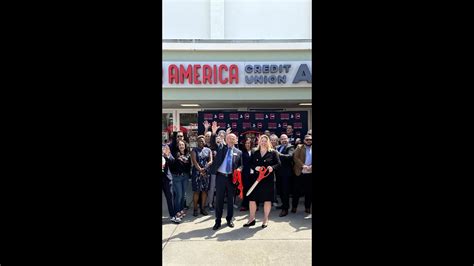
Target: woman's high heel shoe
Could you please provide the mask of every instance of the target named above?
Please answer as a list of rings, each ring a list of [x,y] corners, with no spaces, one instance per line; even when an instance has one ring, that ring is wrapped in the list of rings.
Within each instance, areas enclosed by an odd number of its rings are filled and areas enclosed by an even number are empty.
[[[262,224],[262,228],[264,228],[268,227],[268,224]]]
[[[243,226],[245,227],[254,226],[256,222],[255,218],[252,222],[244,224]]]

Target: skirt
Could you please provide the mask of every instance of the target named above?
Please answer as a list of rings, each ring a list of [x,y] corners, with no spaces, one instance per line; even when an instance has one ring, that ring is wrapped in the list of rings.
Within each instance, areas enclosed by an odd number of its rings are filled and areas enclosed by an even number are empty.
[[[256,201],[261,202],[270,201],[270,202],[274,200],[274,173],[271,173],[270,175],[265,178],[261,180],[252,192],[248,197],[249,202],[250,201]],[[251,182],[250,186],[252,186],[257,179],[258,178],[258,174],[254,174],[250,176]]]
[[[209,190],[210,184],[210,175],[208,172],[205,176],[200,175],[196,170],[193,174],[192,179],[192,188],[193,192],[206,192]]]

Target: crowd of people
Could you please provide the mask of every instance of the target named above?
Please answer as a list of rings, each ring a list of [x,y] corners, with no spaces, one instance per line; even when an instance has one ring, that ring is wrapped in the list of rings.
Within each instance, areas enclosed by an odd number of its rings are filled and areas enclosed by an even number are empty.
[[[312,200],[312,133],[310,129],[302,141],[294,137],[292,127],[288,126],[285,133],[278,136],[267,130],[261,135],[256,138],[247,138],[239,145],[238,138],[230,129],[218,131],[217,122],[211,123],[204,121],[205,134],[197,137],[197,146],[191,149],[182,131],[174,132],[168,143],[162,145],[162,187],[166,200],[171,221],[179,224],[187,213],[186,188],[190,179],[193,195],[193,216],[209,215],[208,211],[215,212],[215,223],[212,230],[220,229],[225,200],[227,204],[227,214],[225,218],[229,227],[234,227],[233,216],[237,195],[242,194],[240,211],[249,211],[248,220],[244,227],[254,226],[256,222],[255,217],[259,207],[263,206],[264,217],[262,223],[262,228],[267,228],[272,205],[281,210],[280,217],[297,212],[299,198],[304,197],[304,211],[310,215]],[[241,181],[234,183],[236,174],[241,177]],[[243,186],[236,186],[241,182]],[[238,187],[244,188],[240,192]],[[279,206],[278,195],[281,202]]]

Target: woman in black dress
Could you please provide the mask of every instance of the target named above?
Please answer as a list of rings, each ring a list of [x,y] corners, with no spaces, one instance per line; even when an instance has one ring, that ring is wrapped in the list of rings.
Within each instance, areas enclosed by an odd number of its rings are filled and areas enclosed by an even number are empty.
[[[252,185],[254,183],[251,181],[250,174],[250,167],[252,152],[253,143],[251,138],[246,138],[244,145],[244,147],[242,150],[242,160],[243,166],[242,171],[243,193],[243,198],[240,211],[248,211],[249,207],[249,201],[247,196],[246,195],[247,192]]]
[[[258,184],[248,197],[250,210],[249,221],[243,226],[246,227],[255,225],[256,201],[260,202],[264,202],[264,217],[262,225],[262,228],[266,228],[268,224],[268,220],[272,205],[272,201],[274,197],[274,171],[280,167],[281,163],[277,152],[273,148],[268,136],[262,134],[258,141],[258,146],[252,155],[250,164],[251,178],[251,184],[253,184],[257,179],[259,175],[259,171],[262,166],[267,167],[270,174],[259,182]]]

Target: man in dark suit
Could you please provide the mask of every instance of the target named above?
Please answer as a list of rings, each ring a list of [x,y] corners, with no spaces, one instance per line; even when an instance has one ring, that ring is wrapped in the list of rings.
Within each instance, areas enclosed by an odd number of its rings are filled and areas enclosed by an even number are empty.
[[[276,172],[277,190],[278,188],[282,201],[281,212],[279,217],[282,217],[288,215],[289,203],[290,184],[293,174],[293,160],[294,146],[289,143],[288,136],[285,134],[281,134],[280,141],[281,145],[277,146],[276,149],[279,155],[281,162],[281,166]]]
[[[235,185],[232,183],[233,175],[234,170],[242,171],[242,152],[235,146],[238,142],[237,136],[230,134],[229,129],[226,138],[225,144],[220,145],[216,145],[216,134],[218,129],[217,122],[214,121],[211,128],[212,132],[211,143],[216,146],[216,155],[213,163],[210,168],[210,173],[216,175],[216,197],[215,212],[216,218],[213,230],[217,230],[221,225],[221,220],[223,212],[224,198],[225,191],[227,188],[227,214],[226,219],[229,227],[235,227],[232,220],[233,216],[233,202],[235,189]]]

